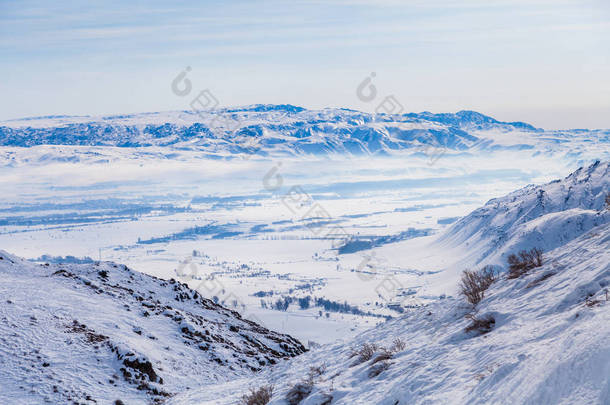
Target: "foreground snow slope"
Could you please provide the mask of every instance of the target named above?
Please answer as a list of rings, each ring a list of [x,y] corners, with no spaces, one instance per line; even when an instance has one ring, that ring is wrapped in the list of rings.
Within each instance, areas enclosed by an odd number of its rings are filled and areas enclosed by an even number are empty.
[[[204,383],[216,383],[249,375],[267,366],[304,352],[304,346],[289,336],[272,332],[209,300],[173,280],[165,281],[132,271],[126,267],[107,262],[83,265],[67,264],[36,265],[0,251],[0,404],[76,403],[83,404],[108,404],[120,399],[129,404],[142,404],[156,402]]]

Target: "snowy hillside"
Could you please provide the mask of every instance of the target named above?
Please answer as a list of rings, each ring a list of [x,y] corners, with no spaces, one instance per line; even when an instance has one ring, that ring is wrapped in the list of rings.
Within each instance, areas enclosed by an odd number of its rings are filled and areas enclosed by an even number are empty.
[[[86,116],[57,116],[22,119],[0,122],[0,145],[23,147],[41,145],[144,147],[158,146],[201,151],[217,156],[245,153],[292,156],[311,155],[392,155],[399,151],[423,152],[429,155],[440,155],[446,151],[509,150],[525,150],[533,153],[548,152],[570,145],[573,158],[586,151],[593,141],[603,143],[609,142],[610,130],[545,131],[521,122],[501,122],[474,111],[463,111],[453,114],[412,113],[408,114],[372,114],[344,109],[328,109],[313,111],[289,105],[254,105],[249,107],[219,109],[211,111],[187,111],[94,117]]]
[[[503,197],[490,200],[484,207],[480,208],[453,224],[438,240],[439,246],[468,246],[469,253],[475,256],[475,263],[485,262],[495,264],[503,263],[510,252],[533,246],[546,250],[550,250],[562,245],[599,225],[610,222],[610,212],[605,209],[605,199],[610,191],[610,162],[598,163],[579,169],[564,179],[539,186],[529,186]]]
[[[419,296],[454,295],[462,271],[467,268],[479,268],[485,265],[505,267],[508,255],[523,249],[539,248],[546,252],[561,246],[596,227],[610,222],[610,212],[605,209],[605,199],[610,191],[610,163],[598,161],[585,167],[581,167],[565,178],[540,185],[529,185],[498,198],[491,199],[481,207],[460,218],[436,235],[404,241],[379,247],[374,250],[377,255],[391,261],[395,268],[413,268],[430,273],[417,281],[403,281],[405,285],[422,286],[416,289]]]
[[[504,271],[485,293],[483,300],[474,306],[460,296],[439,301],[415,310],[361,334],[353,339],[315,349],[286,363],[265,371],[254,379],[242,379],[222,385],[211,385],[177,396],[169,402],[174,405],[211,404],[236,404],[248,390],[273,385],[271,404],[297,403],[303,405],[338,404],[375,404],[384,405],[431,404],[610,404],[610,226],[604,200],[608,192],[608,164],[597,164],[579,170],[564,180],[538,187],[529,187],[493,201],[463,219],[448,231],[445,240],[457,243],[462,250],[475,249],[488,239],[502,250],[544,246],[543,264],[514,279],[508,279]],[[496,238],[500,230],[508,236],[502,239]],[[540,233],[531,231],[535,224],[541,227]]]
[[[83,404],[110,404],[119,399],[126,404],[143,404],[161,402],[169,397],[196,387],[203,383],[218,383],[245,376],[304,352],[304,346],[289,336],[272,332],[209,300],[173,280],[165,281],[135,272],[124,266],[107,262],[91,264],[33,264],[0,251],[0,380],[0,404],[78,403]]]

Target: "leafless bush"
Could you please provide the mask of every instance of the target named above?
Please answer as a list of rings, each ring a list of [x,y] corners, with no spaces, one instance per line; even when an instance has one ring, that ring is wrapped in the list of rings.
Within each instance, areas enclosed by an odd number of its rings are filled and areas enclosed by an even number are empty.
[[[517,254],[511,254],[508,258],[509,269],[508,276],[509,279],[518,278],[532,269],[543,265],[542,249],[534,248],[528,251],[523,250]]]
[[[406,347],[406,343],[400,338],[395,338],[392,343],[389,350],[394,353],[397,353],[403,351]]]
[[[350,358],[356,357],[356,360],[349,366],[352,367],[361,364],[372,359],[371,364],[373,365],[380,362],[384,362],[392,358],[395,353],[402,351],[406,348],[406,344],[401,338],[395,338],[389,348],[382,347],[374,343],[365,343],[357,349],[352,349],[350,356]]]
[[[492,266],[486,266],[477,271],[465,270],[463,271],[459,288],[460,288],[460,294],[464,295],[468,301],[473,305],[476,305],[483,299],[485,290],[497,279],[497,274]]]
[[[285,398],[289,405],[297,405],[310,394],[313,389],[313,385],[308,382],[302,382],[294,385],[287,393]]]
[[[469,314],[465,317],[471,320],[471,324],[466,327],[464,331],[469,332],[475,331],[481,334],[489,333],[493,328],[495,324],[495,320],[493,316],[489,315],[479,318],[472,314]]]
[[[266,385],[257,389],[251,388],[250,393],[243,396],[241,404],[244,405],[266,405],[271,400],[273,393],[274,386],[270,385]]]
[[[605,204],[606,210],[610,210],[610,193],[608,193],[605,198]]]
[[[364,343],[361,347],[352,351],[350,357],[357,357],[356,361],[351,365],[354,366],[360,364],[367,361],[371,359],[374,354],[380,349],[376,344],[372,343]]]

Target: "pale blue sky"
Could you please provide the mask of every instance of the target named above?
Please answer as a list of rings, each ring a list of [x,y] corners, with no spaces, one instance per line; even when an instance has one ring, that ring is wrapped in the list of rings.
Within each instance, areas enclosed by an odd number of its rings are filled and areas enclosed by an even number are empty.
[[[407,111],[451,112],[471,108],[503,120],[523,120],[545,128],[610,127],[610,0],[594,0],[366,1],[165,1],[0,1],[0,119],[53,114],[99,114],[188,109],[189,97],[181,98],[170,92],[170,81],[186,66],[193,67],[189,76],[196,90],[209,88],[223,106],[259,103],[289,103],[309,108],[346,107],[372,112],[383,96],[394,94]],[[356,86],[373,71],[379,96],[374,102],[365,103],[356,97]]]

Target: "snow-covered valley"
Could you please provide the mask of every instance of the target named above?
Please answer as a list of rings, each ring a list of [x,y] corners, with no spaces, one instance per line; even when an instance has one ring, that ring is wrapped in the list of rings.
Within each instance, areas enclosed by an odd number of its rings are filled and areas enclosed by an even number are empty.
[[[465,111],[454,114],[370,114],[341,109],[307,110],[292,106],[258,105],[196,113],[192,111],[99,117],[44,117],[1,122],[2,142],[0,149],[0,187],[11,192],[0,195],[0,246],[13,254],[41,262],[110,260],[167,280],[188,264],[188,275],[182,279],[195,289],[203,278],[214,277],[219,287],[202,293],[273,328],[293,335],[305,342],[327,343],[355,333],[399,314],[394,300],[375,291],[386,275],[392,275],[415,306],[455,293],[453,279],[442,283],[429,281],[454,263],[445,254],[429,258],[428,240],[485,202],[529,184],[553,180],[597,159],[609,158],[607,130],[545,131],[523,123],[504,123],[478,113]],[[376,277],[361,277],[372,264],[376,269]],[[349,237],[350,243],[340,250],[336,249]],[[233,123],[239,124],[237,137]]]
[[[192,112],[158,113],[111,117],[51,117],[0,122],[0,186],[9,191],[0,197],[1,301],[2,314],[0,355],[7,366],[0,374],[8,404],[25,395],[32,402],[125,403],[234,404],[251,388],[274,385],[272,403],[282,404],[295,384],[306,382],[302,404],[516,403],[608,403],[610,399],[607,291],[610,281],[607,195],[610,191],[608,130],[545,131],[523,123],[503,123],[477,113],[374,115],[339,109],[310,111],[291,106],[256,106],[210,113],[207,126]],[[491,264],[500,274],[474,309],[458,293],[461,272]],[[515,279],[505,279],[508,255],[532,248],[543,249],[544,264]],[[366,344],[377,345],[370,358],[357,364],[351,353]],[[464,332],[473,319],[494,320],[489,330]],[[239,137],[229,130],[231,119],[240,123]],[[309,378],[310,367],[320,368]]]

